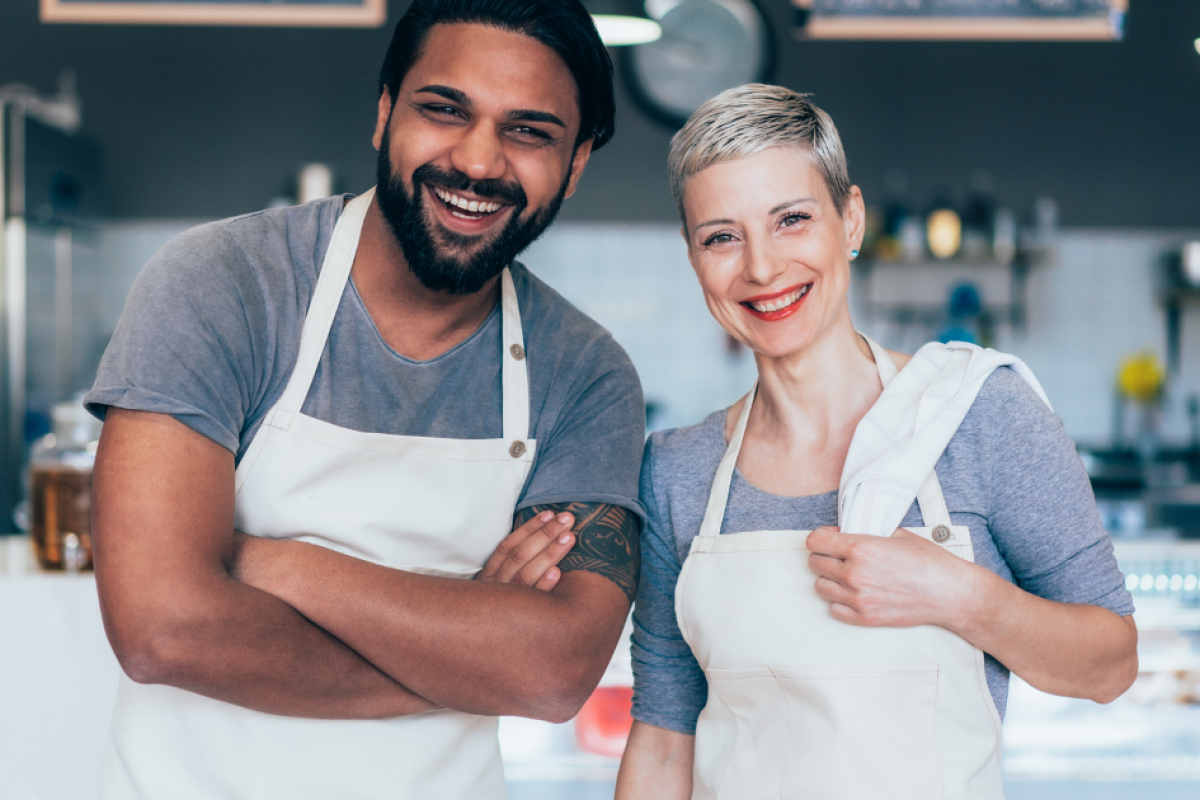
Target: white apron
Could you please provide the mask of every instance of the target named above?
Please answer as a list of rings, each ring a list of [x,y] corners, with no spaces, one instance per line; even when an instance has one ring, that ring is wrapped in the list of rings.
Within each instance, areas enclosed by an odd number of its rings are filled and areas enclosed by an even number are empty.
[[[941,627],[873,628],[845,624],[831,617],[828,602],[817,596],[806,550],[807,531],[763,531],[720,535],[731,482],[755,394],[751,391],[715,478],[704,520],[684,565],[675,591],[678,625],[709,680],[708,699],[696,729],[693,796],[697,800],[774,798],[828,800],[1002,800],[1000,719],[986,683],[983,653],[961,637]],[[953,525],[932,466],[934,454],[916,477],[918,504],[926,527],[909,529],[966,560],[974,560],[969,529]],[[883,396],[856,431],[855,440],[871,437],[863,428],[881,427],[879,409],[937,405],[919,388],[899,383]],[[878,490],[857,492],[840,518],[870,516],[872,501],[907,511],[914,493],[898,504]],[[869,341],[885,388],[898,373],[887,353]],[[894,446],[884,462],[903,473],[904,447]],[[962,361],[950,346],[945,356],[960,367]],[[923,358],[914,372],[931,363]]]
[[[363,220],[374,193],[370,191],[349,203],[339,218],[304,322],[297,362],[283,394],[267,415],[236,471],[236,528],[250,534],[310,542],[380,564],[415,572],[461,578],[473,577],[511,528],[514,509],[533,461],[535,442],[529,438],[529,392],[520,316],[510,271],[502,274],[503,438],[488,440],[443,439],[368,433],[342,428],[301,413],[350,273]],[[256,712],[172,687],[139,685],[122,675],[104,771],[103,797],[183,800],[213,798],[280,800],[347,798],[504,798],[505,790],[497,738],[497,719],[444,710],[388,720],[342,721],[298,719]]]

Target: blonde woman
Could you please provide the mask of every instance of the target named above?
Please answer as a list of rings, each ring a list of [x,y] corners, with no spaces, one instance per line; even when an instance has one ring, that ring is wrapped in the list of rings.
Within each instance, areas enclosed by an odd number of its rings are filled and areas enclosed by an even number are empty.
[[[757,359],[758,386],[744,399],[695,426],[653,435],[644,455],[641,496],[649,512],[634,620],[635,722],[618,778],[618,800],[686,798],[1003,798],[998,756],[1009,669],[1044,692],[1108,702],[1126,691],[1138,671],[1133,607],[1098,515],[1085,470],[1032,373],[1015,357],[963,344],[929,344],[912,357],[884,350],[854,330],[847,301],[851,264],[863,239],[864,199],[849,180],[842,145],[831,119],[802,95],[781,87],[750,85],[728,91],[702,106],[673,140],[668,167],[690,259],[712,315]]]

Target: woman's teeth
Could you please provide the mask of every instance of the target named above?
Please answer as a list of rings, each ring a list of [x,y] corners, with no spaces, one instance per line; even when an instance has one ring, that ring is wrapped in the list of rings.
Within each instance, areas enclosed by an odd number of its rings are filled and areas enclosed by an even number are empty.
[[[494,202],[469,201],[454,194],[436,187],[434,190],[439,199],[449,206],[468,212],[476,214],[488,214],[493,213],[501,208],[503,204]]]
[[[747,303],[755,310],[761,313],[766,313],[781,310],[797,302],[807,294],[812,284],[808,284],[798,290],[783,296],[768,301],[754,302]]]

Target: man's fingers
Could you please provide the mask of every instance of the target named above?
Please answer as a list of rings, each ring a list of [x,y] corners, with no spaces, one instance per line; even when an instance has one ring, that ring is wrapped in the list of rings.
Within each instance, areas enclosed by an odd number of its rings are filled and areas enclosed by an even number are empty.
[[[494,579],[503,583],[512,582],[519,572],[531,563],[560,537],[569,532],[575,518],[570,513],[560,513],[540,528],[529,535],[514,547],[499,566]],[[549,563],[557,563],[557,558]]]
[[[502,566],[513,554],[517,547],[534,533],[543,530],[547,523],[554,519],[554,512],[546,511],[532,517],[507,536],[497,547],[482,570],[476,576],[476,580],[495,580]]]
[[[557,567],[551,567],[544,574],[534,587],[539,590],[548,592],[556,586],[562,573]]]
[[[565,531],[550,543],[535,557],[528,564],[521,568],[513,578],[512,582],[519,585],[539,587],[544,578],[552,569],[558,573],[557,565],[575,545],[575,536],[571,531]],[[558,582],[556,577],[553,582]]]

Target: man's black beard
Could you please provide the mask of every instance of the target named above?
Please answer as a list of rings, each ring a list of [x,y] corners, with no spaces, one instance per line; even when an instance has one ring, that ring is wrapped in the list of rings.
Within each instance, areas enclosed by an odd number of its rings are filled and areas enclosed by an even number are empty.
[[[520,184],[491,180],[473,181],[460,172],[426,164],[413,171],[411,197],[391,167],[386,130],[377,162],[377,183],[376,196],[383,214],[400,244],[411,271],[427,289],[455,295],[468,295],[480,291],[490,280],[498,275],[552,223],[565,196],[568,180],[564,181],[556,197],[548,204],[522,220],[521,216],[529,202]],[[511,206],[508,223],[488,242],[480,242],[480,237],[464,236],[437,226],[436,234],[432,211],[425,208],[426,184],[458,193],[466,192]]]

